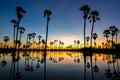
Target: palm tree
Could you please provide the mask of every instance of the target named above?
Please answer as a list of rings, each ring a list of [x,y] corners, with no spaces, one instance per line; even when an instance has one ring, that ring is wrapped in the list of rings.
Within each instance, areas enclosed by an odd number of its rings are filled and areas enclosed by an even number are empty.
[[[29,38],[28,42],[30,43],[32,36],[32,34],[30,32],[28,35],[28,40]]]
[[[116,26],[115,30],[116,40],[116,45],[117,43],[117,36],[119,32],[119,30]]]
[[[30,47],[30,43],[32,36],[32,34],[30,33],[28,34],[27,35],[27,39],[26,44],[26,48],[29,47]]]
[[[46,40],[45,44],[44,57],[44,79],[46,80],[46,49],[47,45],[48,33],[48,26],[50,18],[50,15],[53,13],[49,10],[45,10],[44,12],[44,16],[47,17],[47,21],[46,32]]]
[[[89,17],[87,18],[91,21],[89,22],[93,22],[92,23],[91,36],[91,48],[92,46],[92,36],[94,27],[94,23],[98,20],[100,20],[99,16],[99,12],[95,10],[91,12]]]
[[[34,39],[36,35],[36,33],[32,33],[33,43],[33,50],[34,48]]]
[[[19,27],[19,34],[20,32],[19,43],[20,41],[19,46],[20,46],[21,41],[21,37],[25,30],[25,28],[23,27]]]
[[[14,28],[13,35],[13,46],[14,48],[15,40],[15,32],[17,31],[15,31],[17,24],[17,22],[14,18],[13,20],[9,21],[14,24],[13,27]]]
[[[18,19],[17,23],[17,27],[16,38],[16,42],[15,49],[17,47],[18,35],[18,31],[20,22],[23,17],[22,13],[25,13],[25,10],[21,7],[16,7],[16,14]]]
[[[93,37],[94,40],[94,44],[96,44],[95,40],[96,40],[96,38],[98,38],[98,34],[97,33],[93,33],[92,37]],[[95,46],[95,45],[94,46]]]
[[[87,43],[88,46],[89,44],[88,43],[90,39],[90,37],[88,36],[86,37]]]
[[[108,39],[110,32],[107,28],[105,31],[104,29],[103,35],[104,33],[104,37],[106,37],[106,42],[108,42]]]
[[[40,40],[42,39],[42,36],[38,35],[38,38],[40,44]]]
[[[74,45],[75,43],[74,48],[76,48],[76,42],[78,41],[74,40]]]
[[[86,45],[85,39],[86,37],[85,36],[86,24],[86,20],[90,11],[90,9],[88,5],[83,5],[79,10],[83,12],[84,24],[84,48],[86,47],[85,43]]]
[[[39,45],[40,47],[40,41],[41,43],[40,39],[41,41],[42,37],[41,35],[38,35]]]
[[[113,48],[113,42],[114,40],[113,39],[115,35],[115,31],[116,27],[114,26],[110,26],[109,28],[111,36],[112,36],[112,50]]]
[[[4,36],[3,39],[5,41],[4,48],[6,47],[6,43],[9,41],[9,37],[8,36]]]
[[[48,33],[48,26],[50,18],[50,15],[53,13],[49,10],[45,10],[44,12],[44,16],[47,17],[47,21],[46,32],[46,37],[45,50],[46,50],[47,45]]]
[[[79,49],[80,40],[77,40],[77,45]]]

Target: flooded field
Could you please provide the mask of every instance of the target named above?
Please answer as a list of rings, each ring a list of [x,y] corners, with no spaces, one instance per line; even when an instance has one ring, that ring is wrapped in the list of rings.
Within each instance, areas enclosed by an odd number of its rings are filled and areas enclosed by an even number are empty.
[[[119,68],[120,60],[119,56],[110,54],[100,53],[94,53],[91,55],[84,55],[84,53],[79,52],[61,51],[54,51],[56,52],[48,51],[45,53],[48,55],[44,56],[44,52],[36,52],[30,51],[32,52],[27,51],[29,52],[25,52],[7,53],[1,53],[0,56],[0,80],[101,80],[102,77],[102,80],[111,80],[111,79],[115,80],[119,80],[120,76],[120,72]]]

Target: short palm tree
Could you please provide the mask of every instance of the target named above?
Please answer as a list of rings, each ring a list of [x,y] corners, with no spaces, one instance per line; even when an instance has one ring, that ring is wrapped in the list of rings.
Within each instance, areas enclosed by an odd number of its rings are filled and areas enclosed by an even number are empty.
[[[116,45],[117,43],[117,38],[119,31],[119,30],[116,26],[115,30],[116,40]]]
[[[86,36],[85,34],[86,32],[85,33],[86,27],[86,21],[88,17],[88,15],[90,11],[90,9],[88,5],[83,5],[79,10],[83,12],[84,24],[84,48],[86,47],[85,43],[86,44],[85,40]]]
[[[79,49],[80,41],[81,40],[77,40],[77,45]]]
[[[9,37],[8,36],[4,36],[3,39],[5,41],[4,48],[6,48],[6,44],[9,40]]]
[[[106,42],[108,42],[108,39],[110,32],[107,28],[105,31],[104,29],[103,35],[104,33],[104,37],[106,37]]]
[[[38,41],[39,45],[39,47],[41,42],[42,36],[40,35],[38,35],[38,37],[39,43]]]
[[[88,36],[86,37],[87,43],[87,47],[89,44],[88,43],[90,39],[90,37]]]
[[[22,34],[24,33],[25,29],[24,27],[19,27],[19,34],[20,32],[19,43],[20,41],[19,46],[20,46]]]
[[[38,35],[38,39],[40,44],[40,40],[42,39],[42,36],[40,35]]]
[[[33,50],[34,48],[34,42],[36,41],[34,41],[36,34],[37,33],[32,33],[33,43]]]
[[[113,39],[114,39],[116,26],[110,26],[109,28],[111,36],[112,36],[112,48],[113,50],[113,44],[114,40]]]
[[[99,16],[99,12],[95,10],[91,12],[89,17],[87,18],[91,21],[89,22],[93,22],[92,23],[91,36],[91,44],[90,44],[92,48],[92,38],[94,26],[94,23],[98,20],[100,20]]]
[[[50,19],[50,15],[53,13],[49,10],[45,10],[44,12],[44,16],[47,17],[47,21],[46,32],[46,37],[45,50],[46,50],[47,45],[48,33],[48,26]]]
[[[97,33],[93,33],[92,38],[93,36],[94,42],[95,45],[97,43],[95,42],[98,37],[98,34]]]
[[[32,34],[30,32],[28,35],[27,33],[27,37],[26,46],[29,47],[30,47],[31,41],[30,43],[32,36]]]
[[[76,48],[76,42],[78,41],[74,40],[74,48]]]

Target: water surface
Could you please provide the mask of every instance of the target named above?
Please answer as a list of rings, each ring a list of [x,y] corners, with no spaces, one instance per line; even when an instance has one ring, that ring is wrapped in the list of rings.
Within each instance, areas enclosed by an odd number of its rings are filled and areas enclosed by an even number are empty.
[[[51,52],[53,51],[48,51],[46,57],[44,57],[44,52],[36,52],[30,51],[32,52],[27,51],[29,52],[25,52],[7,53],[1,53],[0,56],[0,80],[46,80],[86,80],[107,80],[116,79],[120,78],[120,73],[119,68],[120,58],[117,56],[112,54],[98,53],[93,53],[91,57],[91,55],[85,56],[82,55],[85,53],[77,52],[61,51]]]

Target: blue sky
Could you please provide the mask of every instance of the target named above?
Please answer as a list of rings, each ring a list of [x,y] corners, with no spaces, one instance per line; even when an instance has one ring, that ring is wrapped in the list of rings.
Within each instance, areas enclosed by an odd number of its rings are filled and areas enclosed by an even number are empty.
[[[52,11],[51,19],[49,25],[49,34],[48,41],[52,41],[56,39],[63,41],[66,43],[70,42],[73,43],[73,40],[77,40],[79,39],[83,44],[83,15],[81,11],[79,11],[79,8],[84,5],[86,4],[90,6],[91,10],[95,10],[99,11],[100,17],[100,21],[97,21],[95,24],[94,32],[98,33],[99,34],[98,41],[105,40],[105,39],[102,34],[105,29],[110,28],[108,27],[114,25],[120,29],[120,9],[119,11],[120,0],[0,0],[0,39],[0,43],[3,42],[2,37],[6,35],[10,36],[10,42],[12,42],[13,26],[14,25],[10,23],[10,20],[15,19],[17,19],[15,8],[16,6],[20,6],[24,8],[25,11],[26,9],[26,14],[22,15],[25,17],[22,20],[20,25],[26,28],[26,30],[24,34],[21,36],[23,36],[22,41],[26,40],[26,37],[28,33],[30,33],[34,32],[38,35],[40,35],[44,38],[45,38],[46,20],[43,13],[45,9],[48,9]],[[90,36],[91,26],[91,22],[90,24],[88,20],[87,22],[87,26],[86,35]],[[36,36],[36,42],[38,39]],[[120,42],[120,37],[119,40]]]

